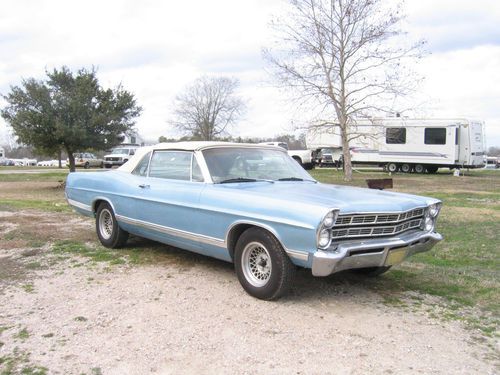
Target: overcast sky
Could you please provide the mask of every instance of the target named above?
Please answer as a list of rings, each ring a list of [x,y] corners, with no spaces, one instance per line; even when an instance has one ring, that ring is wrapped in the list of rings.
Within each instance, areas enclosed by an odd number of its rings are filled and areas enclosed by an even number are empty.
[[[175,131],[167,124],[171,114],[173,98],[188,84],[202,74],[234,76],[241,81],[240,95],[248,101],[247,116],[231,131],[233,135],[269,137],[292,132],[294,118],[298,115],[280,92],[271,86],[260,51],[271,42],[272,32],[268,25],[271,17],[282,13],[285,3],[281,0],[229,0],[137,1],[91,0],[81,1],[3,0],[0,15],[0,94],[7,94],[11,85],[18,85],[24,77],[45,78],[45,70],[65,65],[73,69],[96,66],[101,84],[106,87],[114,87],[121,82],[126,89],[134,93],[144,110],[137,122],[137,128],[142,136],[155,142],[160,135],[175,136]],[[426,79],[420,86],[417,100],[419,104],[418,113],[426,117],[461,117],[482,119],[486,122],[487,146],[500,146],[500,2],[496,0],[407,0],[404,7],[407,17],[408,37],[415,40],[423,38],[428,41],[426,48],[429,53],[415,68]],[[5,122],[0,118],[0,143],[7,142]],[[6,104],[0,98],[0,107]]]

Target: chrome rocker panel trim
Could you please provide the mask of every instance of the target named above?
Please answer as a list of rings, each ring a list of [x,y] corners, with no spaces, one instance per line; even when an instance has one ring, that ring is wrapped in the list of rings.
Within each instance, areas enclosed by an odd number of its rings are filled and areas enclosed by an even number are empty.
[[[74,200],[67,198],[67,201],[70,205],[85,211],[92,212],[92,207],[90,206]]]
[[[418,231],[409,233],[390,239],[370,239],[362,241],[352,242],[345,242],[333,245],[330,250],[318,250],[313,254],[312,269],[313,276],[326,276],[340,271],[349,269],[384,266],[385,262],[390,250],[401,249],[405,248],[406,252],[405,259],[417,253],[424,252],[430,250],[435,244],[443,239],[441,234],[434,232],[426,232]]]

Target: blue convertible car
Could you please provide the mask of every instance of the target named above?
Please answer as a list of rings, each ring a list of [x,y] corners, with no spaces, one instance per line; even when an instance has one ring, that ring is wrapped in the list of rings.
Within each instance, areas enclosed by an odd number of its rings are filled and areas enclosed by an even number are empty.
[[[291,286],[297,266],[311,268],[314,276],[326,276],[342,270],[354,269],[358,272],[370,275],[380,274],[413,254],[429,250],[443,237],[434,230],[442,202],[435,199],[405,194],[318,183],[278,146],[205,142],[163,143],[142,148],[125,164],[116,170],[108,172],[70,173],[66,186],[67,201],[79,212],[95,218],[97,235],[104,247],[120,247],[126,243],[129,233],[234,263],[238,280],[248,293],[258,298],[272,300],[284,295]]]

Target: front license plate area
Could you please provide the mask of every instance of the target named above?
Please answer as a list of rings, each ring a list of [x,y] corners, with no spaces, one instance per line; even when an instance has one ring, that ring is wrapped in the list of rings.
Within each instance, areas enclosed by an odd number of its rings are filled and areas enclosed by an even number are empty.
[[[404,248],[397,249],[393,250],[390,250],[388,254],[385,262],[385,266],[391,266],[396,265],[400,263],[406,258],[407,253],[407,249],[406,247]]]

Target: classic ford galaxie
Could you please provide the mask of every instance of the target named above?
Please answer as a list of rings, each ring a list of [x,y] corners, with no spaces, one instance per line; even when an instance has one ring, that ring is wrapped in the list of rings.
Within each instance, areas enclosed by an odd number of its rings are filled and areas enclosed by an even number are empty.
[[[326,276],[339,271],[353,269],[366,275],[378,275],[413,254],[431,249],[443,237],[434,230],[442,202],[435,199],[405,194],[318,183],[278,146],[205,142],[162,143],[139,149],[128,162],[115,171],[70,173],[66,186],[67,201],[79,212],[95,218],[97,235],[103,246],[115,248],[125,244],[130,233],[234,263],[237,276],[244,289],[253,296],[263,299],[276,299],[285,294],[291,286],[296,266],[310,268],[314,276]]]

